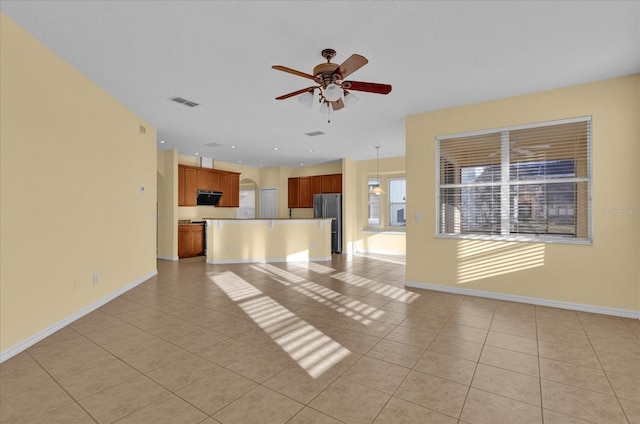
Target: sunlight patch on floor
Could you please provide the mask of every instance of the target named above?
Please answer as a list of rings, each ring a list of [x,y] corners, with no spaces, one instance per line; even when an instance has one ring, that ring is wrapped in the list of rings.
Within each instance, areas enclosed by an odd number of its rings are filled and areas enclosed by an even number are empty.
[[[317,378],[352,353],[322,332],[298,317],[286,308],[237,275],[231,272],[226,272],[209,277],[232,300],[294,360],[313,378]]]
[[[371,319],[380,319],[385,315],[385,311],[354,299],[348,296],[308,280],[303,280],[305,282],[289,286],[294,290],[305,296],[318,302],[356,321],[368,324]],[[285,271],[270,264],[260,264],[258,267],[263,269],[265,273],[271,273],[274,269],[278,270],[278,275],[282,276]],[[294,273],[290,275],[294,278]]]

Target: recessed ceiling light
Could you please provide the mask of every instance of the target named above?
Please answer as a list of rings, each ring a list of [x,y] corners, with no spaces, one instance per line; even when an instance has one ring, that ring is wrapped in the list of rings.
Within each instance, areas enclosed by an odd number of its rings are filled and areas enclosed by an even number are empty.
[[[234,149],[237,147],[234,145],[232,145],[231,148]]]
[[[242,160],[238,160],[238,163],[242,163]]]
[[[313,149],[309,149],[306,151],[310,152],[313,152]]]
[[[163,144],[166,142],[163,140],[161,140],[160,143]]]
[[[303,166],[304,164],[305,163],[300,163],[300,166]]]
[[[278,147],[274,147],[273,150],[276,151],[278,150]]]
[[[194,154],[197,156],[200,154],[197,152]]]

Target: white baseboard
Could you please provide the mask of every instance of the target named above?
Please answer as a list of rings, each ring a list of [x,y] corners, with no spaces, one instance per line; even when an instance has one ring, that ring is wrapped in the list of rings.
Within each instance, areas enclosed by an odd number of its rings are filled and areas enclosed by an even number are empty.
[[[406,255],[405,253],[394,251],[377,250],[373,249],[368,249],[364,250],[356,250],[356,254],[374,254],[390,256],[401,256],[405,257]]]
[[[16,344],[8,348],[0,353],[0,363],[5,361],[25,350],[45,338],[89,313],[99,308],[110,301],[130,290],[152,277],[156,275],[159,271],[155,270],[143,276],[103,298],[87,306],[39,332]]]
[[[226,260],[215,260],[207,259],[206,262],[208,264],[240,264],[263,263],[305,263],[319,261],[329,261],[333,258],[330,256],[326,257],[310,258],[302,260],[299,260],[283,258],[271,258],[256,260],[258,259],[248,259]]]
[[[622,317],[640,319],[640,311],[622,309],[560,301],[530,297],[513,295],[495,292],[461,288],[441,285],[426,283],[406,281],[405,286],[414,288],[431,290],[444,292],[465,295],[508,301],[573,310],[584,312]]]
[[[179,260],[179,257],[177,256],[169,256],[157,255],[157,259],[166,260],[175,261]]]

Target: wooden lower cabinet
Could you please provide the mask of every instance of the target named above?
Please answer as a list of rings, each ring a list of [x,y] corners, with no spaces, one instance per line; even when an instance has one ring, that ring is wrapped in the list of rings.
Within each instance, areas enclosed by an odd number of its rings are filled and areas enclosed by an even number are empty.
[[[199,256],[204,255],[204,226],[200,224],[186,224],[182,225],[178,225],[178,257],[181,258]]]

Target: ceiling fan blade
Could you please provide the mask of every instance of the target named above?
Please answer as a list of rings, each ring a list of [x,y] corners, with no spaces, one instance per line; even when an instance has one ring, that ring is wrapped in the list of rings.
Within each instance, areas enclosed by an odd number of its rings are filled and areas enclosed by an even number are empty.
[[[368,92],[380,94],[387,94],[392,91],[392,86],[387,84],[372,83],[368,82],[350,81],[344,81],[341,88],[351,90]]]
[[[368,60],[363,56],[356,54],[352,54],[349,58],[340,65],[333,73],[339,73],[342,80],[357,70],[368,63]]]
[[[514,151],[519,154],[525,156],[530,156],[534,154],[534,152],[533,151],[521,148],[515,148]]]
[[[316,89],[318,87],[312,86],[314,87],[309,87],[299,90],[277,97],[276,96],[276,100],[281,100],[296,96]]]
[[[342,99],[343,98],[341,98],[336,101],[330,102],[334,111],[344,108],[344,103]]]
[[[316,78],[312,75],[299,71],[286,67],[278,65],[275,65],[271,68],[278,70],[296,75],[302,77],[307,78],[313,80]]]

